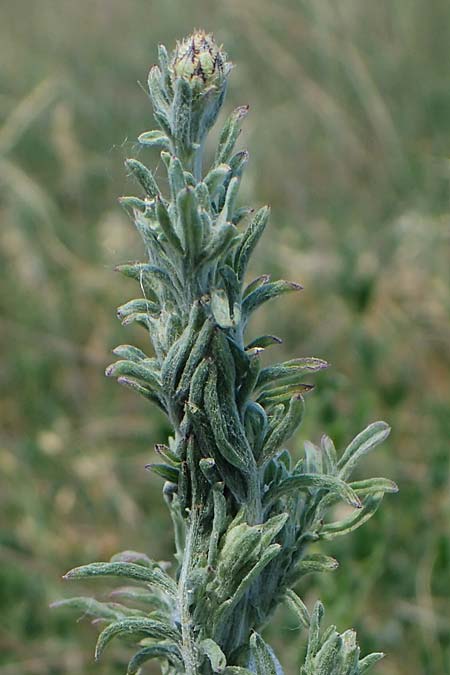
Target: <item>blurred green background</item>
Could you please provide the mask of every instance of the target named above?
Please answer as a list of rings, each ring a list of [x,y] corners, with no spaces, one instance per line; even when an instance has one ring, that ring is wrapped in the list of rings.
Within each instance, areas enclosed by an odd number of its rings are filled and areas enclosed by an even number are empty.
[[[137,148],[137,134],[152,127],[151,111],[143,88],[159,42],[171,45],[195,26],[213,30],[236,64],[225,109],[247,102],[252,108],[241,139],[252,155],[241,199],[273,205],[272,223],[252,270],[298,280],[306,287],[302,295],[270,307],[249,330],[276,331],[285,341],[276,356],[314,355],[331,361],[333,368],[316,380],[317,389],[309,398],[307,419],[293,447],[299,454],[305,437],[317,441],[325,430],[341,446],[368,423],[382,417],[394,426],[389,443],[365,461],[364,475],[387,475],[399,483],[401,494],[387,498],[377,516],[358,532],[326,547],[342,564],[330,577],[312,578],[300,590],[309,606],[319,595],[326,602],[328,621],[358,629],[364,652],[374,649],[389,653],[375,671],[381,675],[450,674],[450,493],[449,489],[450,385],[450,3],[446,0],[339,0],[126,0],[2,0],[0,30],[0,346],[1,350],[0,521],[0,675],[123,673],[127,649],[112,648],[101,665],[91,663],[96,629],[65,611],[49,611],[50,601],[82,589],[63,585],[60,575],[73,565],[107,558],[122,548],[144,550],[157,559],[171,559],[172,533],[160,494],[161,484],[144,470],[155,441],[163,441],[168,430],[156,410],[101,375],[116,343],[146,344],[143,332],[122,328],[115,319],[115,306],[134,296],[135,286],[112,273],[113,265],[143,255],[136,233],[116,202],[117,196],[137,190],[124,173],[123,158],[135,155],[162,171],[157,155]],[[304,639],[291,615],[280,611],[267,633],[290,675],[297,673]]]

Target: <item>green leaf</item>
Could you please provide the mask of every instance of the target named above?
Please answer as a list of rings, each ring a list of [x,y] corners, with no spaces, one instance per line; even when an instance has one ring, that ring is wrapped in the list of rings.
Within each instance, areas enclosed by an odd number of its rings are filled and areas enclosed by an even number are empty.
[[[297,594],[292,590],[288,589],[284,597],[286,603],[295,613],[304,627],[309,628],[310,622],[310,617],[309,612],[306,606]]]
[[[245,349],[248,351],[254,348],[264,349],[271,345],[278,344],[282,344],[282,339],[274,335],[264,335],[256,338],[246,345]]]
[[[213,321],[208,317],[199,331],[184,368],[176,390],[176,396],[181,399],[187,395],[195,371],[200,363],[207,354],[208,349],[215,326]]]
[[[125,319],[129,316],[139,313],[147,313],[151,314],[158,315],[160,311],[160,307],[158,304],[143,298],[132,300],[118,307],[117,311],[117,315],[119,319],[123,321]]]
[[[74,568],[64,575],[63,579],[74,579],[104,576],[123,577],[148,583],[158,588],[173,598],[177,598],[178,587],[173,580],[155,563],[153,568],[149,569],[133,563],[117,562],[108,563],[98,562]]]
[[[225,328],[231,328],[236,325],[236,321],[234,317],[231,317],[230,312],[229,300],[225,291],[221,289],[214,289],[211,293],[211,310],[215,320],[220,327]],[[239,312],[237,318],[239,321]]]
[[[206,247],[201,252],[200,257],[200,261],[203,265],[208,262],[223,258],[230,248],[232,243],[238,235],[238,230],[232,223],[224,223],[222,226],[214,230],[214,233]]]
[[[288,409],[276,426],[272,427],[266,436],[259,460],[261,466],[272,457],[284,442],[290,438],[300,425],[304,414],[304,402],[301,394],[296,394],[291,398]]]
[[[280,668],[279,664],[272,651],[258,633],[253,633],[250,639],[250,647],[251,655],[255,663],[256,671],[259,675],[281,675],[282,672]]]
[[[248,106],[242,106],[235,109],[228,118],[221,132],[214,162],[215,166],[230,160],[236,140],[240,132],[240,121],[247,115],[249,108]]]
[[[160,191],[151,171],[146,166],[136,159],[128,159],[124,162],[126,166],[141,185],[147,195],[153,198],[160,196]]]
[[[262,571],[266,568],[271,561],[279,555],[282,549],[281,544],[270,544],[261,554],[256,563],[244,577],[236,589],[233,595],[222,604],[217,611],[216,616],[216,621],[222,621],[226,619],[230,612],[238,603],[256,579],[260,576]],[[246,548],[241,549],[246,554],[250,553],[254,547],[250,543],[250,537],[247,537],[245,541]],[[233,580],[232,566],[225,566],[225,570]],[[255,541],[258,533],[252,532],[253,533]]]
[[[158,392],[161,390],[161,382],[159,376],[157,375],[152,367],[148,368],[142,360],[138,363],[133,361],[123,360],[119,360],[106,368],[105,373],[106,377],[113,377],[130,376],[143,381]]]
[[[306,666],[312,666],[312,660],[319,648],[320,642],[320,627],[324,612],[324,608],[321,602],[317,601],[315,605],[311,616],[310,623],[308,641],[306,658],[305,663]]]
[[[178,484],[179,476],[179,469],[175,467],[166,464],[158,463],[150,463],[145,466],[145,468],[150,470],[164,479],[173,483]]]
[[[223,652],[217,643],[213,640],[208,638],[203,640],[199,643],[199,648],[202,653],[208,658],[214,673],[223,673],[226,665],[226,658]]]
[[[298,376],[308,373],[317,372],[330,366],[326,361],[317,358],[309,357],[307,358],[299,358],[288,361],[263,368],[260,373],[258,378],[257,385],[259,388],[267,386],[269,383],[278,382],[290,383],[298,380]]]
[[[169,243],[176,252],[183,254],[184,250],[179,238],[176,232],[169,214],[162,200],[158,197],[156,201],[156,212],[161,229],[165,235]]]
[[[302,559],[297,565],[296,570],[298,572],[298,576],[304,576],[308,574],[318,572],[318,573],[332,571],[339,567],[338,561],[332,557],[317,553],[315,554],[311,554]]]
[[[390,433],[390,427],[384,421],[379,421],[370,425],[355,438],[346,449],[342,456],[338,461],[339,475],[344,480],[349,477],[358,461],[366,454],[386,439]]]
[[[331,438],[324,434],[321,439],[321,449],[323,458],[323,462],[327,473],[333,475],[337,474],[337,454],[336,449],[333,442]]]
[[[203,234],[203,225],[199,215],[198,204],[195,191],[191,187],[187,187],[180,191],[177,198],[177,203],[181,226],[184,237],[184,246],[186,254],[190,256],[192,260],[196,259],[201,249]]]
[[[397,493],[399,489],[396,483],[388,479],[380,477],[375,477],[364,480],[356,481],[349,484],[352,489],[359,495],[362,495],[378,493]]]
[[[138,142],[142,145],[152,147],[157,147],[161,148],[165,150],[170,150],[170,140],[166,134],[159,130],[154,130],[141,133],[138,137]]]
[[[118,378],[117,382],[122,385],[140,394],[146,398],[154,403],[165,412],[167,412],[165,403],[162,397],[157,394],[153,389],[147,386],[143,386],[134,380],[130,379],[130,378],[122,376]]]
[[[217,194],[224,184],[231,172],[231,167],[227,164],[220,164],[208,172],[204,179],[204,183],[206,184],[209,194],[211,202],[214,200]]]
[[[356,632],[350,629],[341,634],[342,642],[341,658],[342,664],[341,669],[342,675],[358,675],[358,664],[360,649],[357,643]]]
[[[256,399],[257,402],[266,409],[268,409],[278,404],[287,404],[293,396],[306,394],[314,389],[314,385],[307,384],[299,381],[292,384],[282,386],[266,390],[259,394]]]
[[[324,641],[314,659],[315,667],[314,673],[318,675],[336,675],[339,665],[339,659],[342,647],[342,637],[334,630]]]
[[[382,501],[383,493],[377,493],[379,494],[370,495],[366,498],[361,509],[355,512],[348,517],[342,520],[324,525],[320,531],[320,538],[328,540],[334,539],[336,537],[344,535],[356,529],[362,525],[373,516]]]
[[[287,292],[297,291],[302,290],[302,286],[296,283],[283,280],[268,283],[261,286],[249,294],[243,301],[242,309],[246,319],[257,309],[263,304],[269,300]]]
[[[117,637],[127,638],[137,642],[146,637],[163,640],[171,640],[177,644],[181,644],[181,637],[180,633],[167,623],[144,618],[130,618],[111,624],[100,633],[95,650],[95,660],[99,660],[105,648],[110,641]]]
[[[238,278],[242,280],[245,274],[249,260],[267,225],[270,215],[270,207],[264,206],[256,212],[255,216],[246,230],[235,256],[235,268]]]
[[[171,645],[166,643],[162,643],[146,647],[137,652],[129,662],[127,671],[127,675],[137,675],[141,672],[140,669],[143,664],[154,658],[163,659],[167,660],[173,666],[178,670],[183,666],[181,654],[179,648],[175,645]]]
[[[154,65],[150,70],[148,78],[148,83],[149,91],[153,107],[153,115],[166,134],[171,134],[170,113],[167,99],[162,82],[161,72],[158,66]]]
[[[268,496],[271,502],[283,496],[300,490],[311,489],[324,489],[328,491],[336,492],[342,499],[355,508],[361,508],[361,502],[354,490],[343,481],[336,477],[322,474],[310,474],[306,473],[287,477],[279,484],[269,491]]]
[[[226,222],[231,222],[239,189],[240,183],[240,179],[237,177],[233,177],[229,183],[226,193],[224,204],[222,209],[217,219],[216,224],[218,228]]]
[[[131,615],[144,616],[144,613],[139,610],[129,608],[117,603],[105,603],[97,601],[94,598],[81,596],[82,597],[74,597],[54,602],[49,606],[53,608],[68,607],[75,610],[81,611],[83,614],[98,618],[113,620],[119,620]]]
[[[362,675],[366,672],[374,665],[385,656],[384,653],[373,653],[368,655],[359,661],[359,674],[357,675]]]
[[[184,77],[178,77],[175,82],[174,98],[172,107],[173,113],[173,135],[178,155],[182,155],[190,151],[192,142],[191,135],[192,105],[192,90],[190,84]]]
[[[176,205],[177,199],[178,194],[187,187],[186,179],[184,174],[183,167],[179,159],[175,156],[171,156],[170,159],[168,171],[168,175],[170,187],[172,201],[174,205]]]
[[[149,277],[154,278],[165,285],[165,289],[174,294],[174,285],[173,281],[166,271],[157,266],[146,263],[128,263],[116,266],[115,270],[127,277],[131,278],[139,282],[141,286],[149,281]],[[146,295],[148,295],[146,288]]]
[[[127,360],[138,362],[142,360],[147,358],[147,355],[141,350],[131,345],[120,345],[113,349],[114,354],[122,359]]]

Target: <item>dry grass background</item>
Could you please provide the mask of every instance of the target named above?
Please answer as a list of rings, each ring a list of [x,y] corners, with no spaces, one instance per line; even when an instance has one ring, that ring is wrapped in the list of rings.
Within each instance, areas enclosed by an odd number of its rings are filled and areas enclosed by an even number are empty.
[[[450,6],[447,0],[420,1],[244,0],[88,0],[18,0],[2,3],[0,31],[0,334],[1,361],[0,504],[0,675],[123,673],[124,655],[116,646],[101,665],[92,665],[93,630],[87,621],[49,612],[47,603],[71,591],[60,583],[61,574],[75,564],[106,558],[120,548],[144,549],[154,557],[168,559],[173,551],[168,517],[161,502],[159,483],[142,469],[167,430],[157,412],[101,376],[112,347],[121,342],[144,342],[146,337],[116,324],[115,308],[135,290],[111,271],[116,263],[140,256],[139,242],[115,198],[134,189],[124,175],[122,160],[131,154],[158,165],[158,157],[137,149],[136,134],[152,126],[150,108],[141,87],[160,41],[169,44],[198,25],[215,31],[236,64],[226,109],[248,102],[252,108],[242,137],[252,156],[242,198],[273,205],[273,221],[254,269],[302,281],[306,291],[272,315],[269,307],[259,323],[283,336],[285,355],[315,355],[329,360],[334,367],[319,378],[297,445],[326,431],[341,444],[368,422],[382,416],[394,426],[391,441],[367,462],[367,473],[390,476],[400,484],[401,494],[387,500],[372,522],[346,540],[328,547],[342,565],[332,577],[314,579],[301,589],[307,603],[322,595],[330,622],[358,628],[364,650],[381,649],[390,655],[376,670],[381,675],[444,675],[450,671],[450,499],[449,495],[450,381],[450,91],[449,84]],[[303,641],[291,616],[281,612],[268,631],[290,675],[297,672]]]

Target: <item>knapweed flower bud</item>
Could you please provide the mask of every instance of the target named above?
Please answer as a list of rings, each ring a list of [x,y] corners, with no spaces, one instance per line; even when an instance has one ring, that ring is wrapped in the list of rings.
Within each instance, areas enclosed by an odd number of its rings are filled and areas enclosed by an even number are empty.
[[[183,78],[189,82],[194,93],[200,93],[213,87],[220,89],[224,86],[227,76],[231,68],[231,63],[227,61],[227,55],[222,48],[218,46],[212,34],[198,30],[178,43],[172,55],[170,67],[171,76],[173,85],[177,78]]]

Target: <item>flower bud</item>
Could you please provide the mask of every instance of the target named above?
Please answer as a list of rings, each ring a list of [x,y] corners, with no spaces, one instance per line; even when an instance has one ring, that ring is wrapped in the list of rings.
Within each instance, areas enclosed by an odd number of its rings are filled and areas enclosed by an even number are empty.
[[[172,55],[170,66],[171,77],[173,86],[176,79],[183,78],[189,82],[194,94],[198,94],[213,87],[220,90],[224,85],[232,64],[227,61],[227,55],[215,41],[213,35],[200,30],[195,32],[178,43]]]

